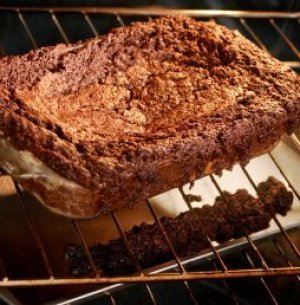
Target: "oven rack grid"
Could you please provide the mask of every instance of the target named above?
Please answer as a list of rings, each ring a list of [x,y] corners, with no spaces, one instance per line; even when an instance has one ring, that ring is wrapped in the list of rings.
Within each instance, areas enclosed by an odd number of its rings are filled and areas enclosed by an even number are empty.
[[[247,269],[230,270],[226,266],[218,249],[210,241],[210,249],[214,256],[216,269],[209,271],[190,272],[186,271],[185,263],[177,255],[154,209],[149,201],[145,203],[152,215],[154,221],[158,224],[173,255],[178,272],[148,273],[144,273],[139,266],[137,260],[130,248],[120,222],[116,214],[112,213],[112,218],[118,231],[135,262],[137,273],[130,276],[102,277],[96,268],[88,248],[84,235],[80,229],[80,221],[72,220],[73,224],[94,272],[95,277],[75,278],[59,278],[55,277],[45,250],[30,211],[18,185],[14,181],[15,189],[19,195],[20,203],[25,210],[29,227],[41,253],[48,274],[48,278],[26,279],[11,279],[7,274],[3,263],[0,257],[0,287],[15,287],[38,286],[98,284],[137,283],[144,283],[153,304],[156,304],[155,300],[148,283],[160,281],[183,281],[194,303],[197,304],[189,285],[189,280],[214,279],[224,279],[244,277],[258,277],[269,294],[275,305],[277,303],[264,278],[276,276],[297,276],[299,281],[300,267],[293,266],[279,244],[275,243],[276,248],[286,263],[282,268],[272,268],[268,266],[252,238],[245,232],[245,238],[251,248],[255,252],[261,263],[261,268],[256,268],[248,255],[247,258],[251,267]],[[90,16],[99,14],[113,16],[121,27],[125,25],[124,16],[142,16],[150,19],[159,16],[175,14],[188,15],[194,17],[212,19],[220,17],[233,18],[238,21],[254,42],[267,51],[269,51],[247,21],[252,18],[260,18],[268,21],[275,31],[285,42],[297,59],[293,61],[283,61],[292,68],[300,68],[300,52],[293,41],[287,36],[277,23],[277,19],[294,19],[300,24],[300,12],[266,12],[211,10],[185,10],[158,8],[113,8],[89,7],[0,7],[0,12],[8,11],[16,14],[34,48],[38,48],[38,43],[31,30],[24,15],[29,12],[43,12],[49,14],[54,24],[61,36],[62,41],[66,43],[70,42],[67,34],[57,16],[61,13],[73,13],[82,14],[90,30],[92,35],[99,35],[98,31]],[[278,220],[273,214],[276,225],[296,256],[300,259],[300,252]],[[295,196],[300,197],[294,186],[290,182],[270,152],[270,157],[293,191]],[[257,190],[255,183],[245,167],[242,166],[242,170],[253,187]],[[189,209],[191,209],[191,205],[183,189],[179,189]],[[209,177],[221,195],[222,191],[213,175]],[[5,55],[5,51],[0,47],[0,54]],[[224,286],[228,288],[224,280]]]

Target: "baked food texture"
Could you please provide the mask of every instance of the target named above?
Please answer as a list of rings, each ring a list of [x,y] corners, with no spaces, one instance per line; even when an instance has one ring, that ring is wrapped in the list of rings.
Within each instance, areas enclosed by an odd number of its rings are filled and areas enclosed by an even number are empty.
[[[25,55],[5,57],[0,60],[0,167],[10,174],[49,208],[58,213],[72,217],[90,217],[126,206],[132,206],[137,202],[205,175],[231,168],[236,162],[244,162],[270,149],[285,134],[291,133],[300,123],[300,82],[297,74],[236,32],[211,22],[201,22],[185,17],[166,17],[115,29],[106,35],[74,44],[61,44],[32,51]]]

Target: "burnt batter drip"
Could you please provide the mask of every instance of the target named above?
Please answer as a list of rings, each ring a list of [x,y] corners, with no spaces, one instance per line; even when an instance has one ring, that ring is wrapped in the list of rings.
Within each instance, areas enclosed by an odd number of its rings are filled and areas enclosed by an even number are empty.
[[[267,181],[259,184],[258,188],[259,194],[263,200],[254,197],[245,190],[238,190],[233,194],[224,191],[224,196],[217,197],[213,206],[206,205],[180,214],[175,218],[165,217],[161,218],[161,222],[171,241],[177,253],[181,258],[196,254],[209,247],[206,236],[215,241],[221,242],[242,237],[246,232],[250,234],[267,228],[272,217],[270,212],[284,216],[290,210],[293,199],[293,193],[287,190],[283,183],[270,176]],[[135,226],[125,234],[131,248],[140,266],[144,269],[165,262],[174,258],[157,224],[143,224]],[[136,272],[135,265],[124,244],[123,239],[110,240],[108,244],[99,244],[90,248],[91,253],[97,267],[107,275],[113,275],[128,274]],[[69,266],[71,275],[79,276],[92,272],[82,248],[75,245],[69,245],[65,253],[65,260]]]

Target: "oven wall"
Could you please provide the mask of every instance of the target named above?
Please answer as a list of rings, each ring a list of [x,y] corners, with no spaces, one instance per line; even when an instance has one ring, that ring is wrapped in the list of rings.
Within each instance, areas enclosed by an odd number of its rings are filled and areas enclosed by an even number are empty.
[[[37,5],[42,6],[62,5],[71,6],[78,6],[76,5],[85,6],[130,6],[155,5],[161,5],[170,7],[193,8],[201,8],[224,9],[238,9],[261,10],[284,10],[295,11],[300,9],[300,0],[263,0],[259,1],[255,0],[214,0],[146,0],[72,0],[44,0],[46,1],[32,0],[27,1],[21,0],[14,0],[12,1],[8,0],[0,1],[0,5],[33,6]]]

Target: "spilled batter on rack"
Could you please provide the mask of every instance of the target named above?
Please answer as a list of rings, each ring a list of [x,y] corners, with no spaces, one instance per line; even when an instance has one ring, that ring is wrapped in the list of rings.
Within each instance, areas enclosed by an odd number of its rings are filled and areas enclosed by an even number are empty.
[[[231,239],[235,239],[267,228],[272,217],[272,213],[285,216],[291,208],[293,200],[293,193],[287,190],[283,183],[273,177],[269,177],[266,181],[258,184],[258,191],[260,198],[255,198],[245,190],[238,190],[233,194],[224,191],[224,196],[217,197],[213,206],[204,205],[200,208],[196,208],[180,214],[176,218],[164,217],[160,220],[176,252],[179,257],[190,257],[209,247],[207,236],[212,240],[222,243]],[[173,254],[159,228],[158,223],[150,224],[142,223],[141,225],[135,226],[125,234],[127,241],[141,268],[145,269],[173,259]],[[106,244],[97,244],[89,249],[97,267],[106,275],[130,274],[136,272],[135,264],[124,243],[123,238],[110,241]],[[82,247],[71,245],[66,248],[65,260],[72,276],[80,276],[93,272]]]

